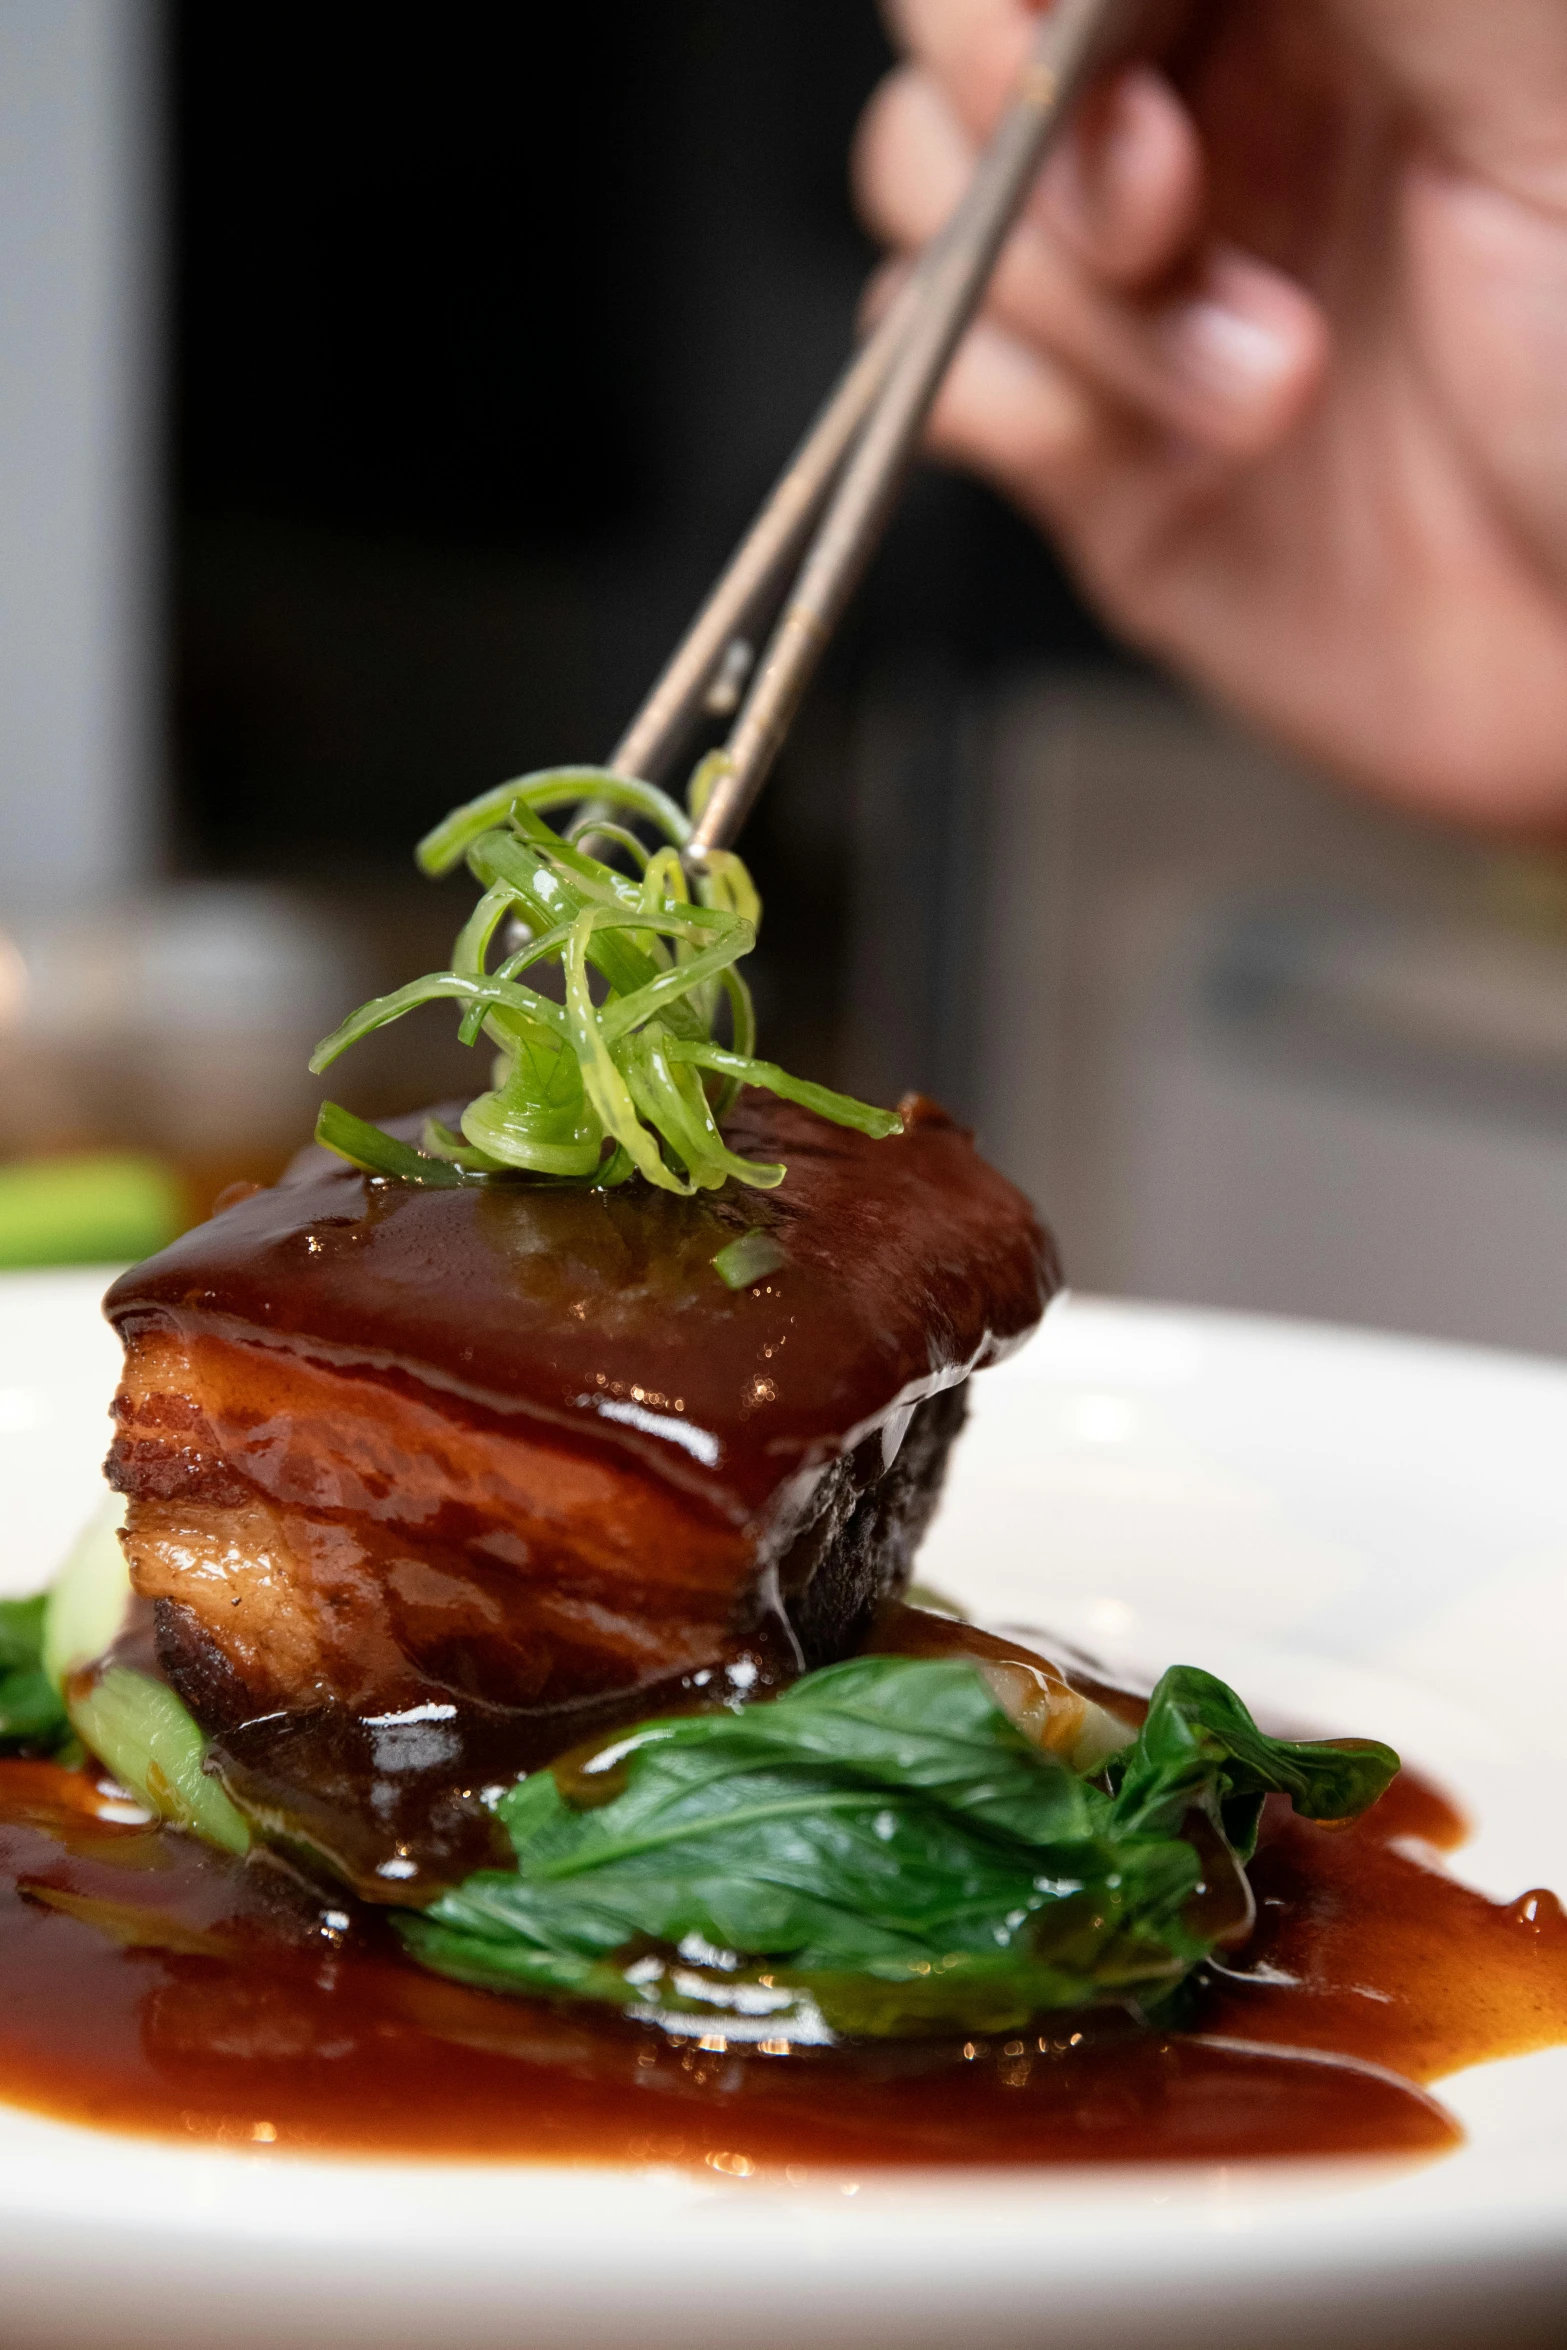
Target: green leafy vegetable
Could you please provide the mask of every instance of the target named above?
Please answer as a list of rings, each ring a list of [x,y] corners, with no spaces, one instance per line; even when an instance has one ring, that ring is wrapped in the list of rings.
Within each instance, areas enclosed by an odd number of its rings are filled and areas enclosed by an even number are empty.
[[[1260,1796],[1277,1788],[1311,1818],[1348,1818],[1376,1799],[1399,1766],[1385,1746],[1296,1745],[1266,1738],[1225,1685],[1188,1667],[1164,1676],[1142,1733],[1098,1784],[1023,1738],[968,1662],[865,1657],[807,1676],[777,1699],[738,1710],[648,1723],[574,1765],[527,1776],[498,1802],[517,1865],[478,1873],[400,1927],[415,1955],[441,1972],[502,1989],[603,2000],[680,2027],[798,2038],[1018,2027],[1040,2011],[1111,1999],[1161,1999],[1221,1940],[1246,1931],[1251,1911],[1240,1863],[1253,1847]]]
[[[118,1539],[124,1504],[115,1496],[102,1507],[75,1541],[50,1591],[27,1598],[0,1602],[0,1751],[55,1755],[74,1747],[75,1736],[63,1692],[68,1674],[97,1657],[120,1630],[130,1583]]]
[[[129,1571],[118,1536],[126,1514],[123,1497],[110,1494],[78,1536],[46,1596],[42,1633],[42,1664],[56,1690],[63,1694],[70,1676],[96,1663],[123,1630],[131,1593]]]
[[[561,768],[515,779],[453,813],[422,842],[418,858],[428,874],[443,875],[465,860],[484,893],[455,943],[451,965],[362,1006],[318,1047],[310,1066],[319,1074],[353,1043],[429,1000],[456,1003],[464,1043],[486,1037],[497,1052],[491,1088],[464,1111],[461,1136],[431,1126],[419,1152],[328,1103],[317,1139],[368,1171],[425,1183],[453,1183],[519,1173],[609,1187],[638,1172],[652,1185],[685,1195],[732,1180],[765,1189],[783,1180],[782,1165],[743,1159],[724,1146],[719,1124],[743,1083],[758,1086],[878,1138],[901,1131],[898,1116],[799,1079],[756,1057],[752,997],[736,967],[755,944],[761,904],[743,861],[728,852],[708,855],[692,893],[680,855],[692,833],[687,813],[657,788],[595,768]],[[552,961],[561,971],[561,1000],[525,983],[523,974]],[[562,834],[543,820],[550,810],[583,810]],[[627,859],[630,875],[588,850],[590,841]],[[632,820],[652,829],[662,844],[650,850],[629,827]],[[727,1019],[730,1044],[718,1041],[719,1019]]]
[[[251,1841],[248,1827],[217,1781],[203,1771],[207,1740],[173,1689],[127,1667],[100,1663],[123,1628],[131,1592],[129,1572],[118,1537],[125,1503],[111,1496],[79,1537],[49,1592],[26,1605],[38,1609],[37,1660],[65,1739],[73,1735],[156,1814],[229,1850],[244,1851]]]
[[[1239,1861],[1248,1861],[1254,1853],[1263,1800],[1268,1793],[1287,1793],[1295,1810],[1309,1820],[1332,1821],[1355,1818],[1377,1799],[1400,1767],[1394,1750],[1374,1741],[1290,1742],[1261,1733],[1237,1695],[1213,1676],[1193,1667],[1174,1667],[1159,1681],[1142,1734],[1118,1763],[1117,1816],[1128,1832],[1140,1835],[1178,1833],[1185,1816],[1196,1807],[1210,1810]]]
[[[159,1816],[221,1847],[243,1854],[252,1839],[247,1825],[218,1782],[202,1768],[208,1742],[173,1689],[129,1668],[111,1664],[72,1686],[68,1697],[69,1717],[84,1746]]]
[[[71,1743],[72,1729],[59,1693],[43,1667],[43,1634],[47,1595],[0,1601],[0,1751],[52,1755]]]

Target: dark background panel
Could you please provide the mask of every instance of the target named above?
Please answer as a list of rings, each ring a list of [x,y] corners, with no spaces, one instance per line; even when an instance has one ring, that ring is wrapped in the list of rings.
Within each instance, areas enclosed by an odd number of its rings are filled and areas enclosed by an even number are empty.
[[[845,356],[871,254],[849,210],[845,162],[854,120],[890,57],[870,0],[609,0],[590,11],[177,3],[174,7],[174,733],[177,850],[184,869],[358,886],[406,872],[410,843],[443,809],[513,771],[606,752]],[[1102,641],[1036,536],[979,486],[928,470],[918,475],[746,843],[770,905],[759,979],[773,1045],[837,1065],[856,900],[886,863],[931,867],[927,847],[865,841],[854,820],[866,709],[915,678],[941,736],[988,678],[1031,659],[1102,654]],[[902,824],[942,833],[954,775],[929,757]]]

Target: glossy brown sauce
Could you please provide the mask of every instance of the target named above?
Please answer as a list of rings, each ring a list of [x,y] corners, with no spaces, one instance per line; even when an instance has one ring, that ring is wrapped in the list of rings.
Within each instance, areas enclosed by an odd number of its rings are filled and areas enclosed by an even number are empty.
[[[1443,1875],[1431,1849],[1459,1842],[1462,1824],[1440,1794],[1409,1774],[1356,1826],[1328,1833],[1272,1807],[1252,1875],[1260,1910],[1255,1937],[1224,1971],[1206,1974],[1181,2032],[1153,2031],[1119,2015],[1058,2016],[1009,2039],[779,2054],[670,2040],[646,2028],[470,1990],[431,1977],[397,1955],[383,1921],[318,1902],[272,1863],[243,1865],[171,1832],[116,1821],[111,1800],[87,1777],[35,1762],[0,1763],[0,2096],[66,2120],[174,2138],[294,2152],[678,2164],[738,2175],[886,2165],[1201,2160],[1320,2154],[1435,2155],[1457,2143],[1457,2127],[1420,2085],[1478,2059],[1516,2054],[1567,2038],[1567,1918],[1549,1893],[1495,1905]]]
[[[118,1279],[104,1311],[130,1347],[147,1332],[221,1338],[439,1399],[443,1408],[570,1444],[592,1457],[639,1461],[729,1523],[769,1510],[791,1478],[835,1458],[843,1439],[1004,1354],[1032,1330],[1062,1281],[1053,1243],[1024,1195],[978,1157],[971,1138],[931,1102],[909,1098],[903,1134],[880,1142],[747,1088],[724,1127],[736,1152],[788,1162],[787,1178],[770,1193],[676,1198],[637,1182],[610,1193],[528,1183],[441,1189],[366,1178],[320,1147],[301,1152],[278,1187],[246,1197]],[[304,1463],[264,1425],[247,1446],[234,1428],[231,1446],[245,1477],[275,1499],[335,1503]],[[717,1252],[758,1224],[781,1244],[785,1261],[774,1275],[731,1293],[713,1269]],[[414,1140],[423,1121],[391,1121]]]

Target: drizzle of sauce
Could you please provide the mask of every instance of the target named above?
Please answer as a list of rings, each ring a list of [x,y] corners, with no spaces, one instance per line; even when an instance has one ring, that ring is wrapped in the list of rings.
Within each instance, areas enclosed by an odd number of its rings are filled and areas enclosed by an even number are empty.
[[[646,2027],[467,1989],[426,1974],[396,1953],[384,1920],[316,1896],[271,1862],[243,1864],[168,1831],[136,1824],[93,1777],[34,1762],[0,1763],[0,2096],[61,2119],[156,2136],[304,2153],[704,2165],[733,2176],[873,2165],[1212,2160],[1312,2154],[1432,2157],[1457,2143],[1458,2128],[1422,2085],[1459,2066],[1567,2040],[1567,1918],[1549,1893],[1498,1906],[1456,1883],[1434,1861],[1463,1834],[1452,1806],[1410,1773],[1354,1827],[1326,1833],[1272,1804],[1252,1876],[1260,1911],[1251,1943],[1201,1980],[1182,2031],[1153,2030],[1118,2012],[1046,2017],[1027,2036],[792,2052],[669,2040]]]
[[[1222,1970],[1207,1969],[1203,2029],[1357,2058],[1421,2082],[1430,2082],[1468,2065],[1567,2042],[1567,1917],[1555,1893],[1537,1888],[1501,1905],[1459,1884],[1441,1867],[1441,1855],[1464,1842],[1462,1815],[1429,1783],[1405,1769],[1371,1813],[1353,1827],[1315,1827],[1273,1802],[1261,1846],[1248,1872],[1258,1907],[1258,1925],[1245,1950]]]

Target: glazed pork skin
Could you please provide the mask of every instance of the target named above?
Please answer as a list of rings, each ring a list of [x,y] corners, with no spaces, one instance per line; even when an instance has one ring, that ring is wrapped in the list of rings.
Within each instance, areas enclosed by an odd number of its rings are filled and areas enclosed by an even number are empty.
[[[156,1603],[163,1666],[207,1728],[328,1704],[373,1717],[446,1697],[546,1711],[676,1680],[755,1650],[813,1664],[849,1650],[880,1602],[904,1583],[962,1413],[962,1382],[1031,1330],[1058,1279],[1051,1249],[1028,1205],[938,1110],[913,1103],[905,1136],[879,1144],[752,1093],[729,1122],[735,1148],[790,1163],[779,1193],[679,1200],[635,1184],[609,1194],[522,1185],[433,1189],[368,1179],[319,1150],[304,1153],[277,1188],[244,1201],[117,1282],[105,1307],[127,1345],[108,1475],[129,1498],[125,1542],[136,1590]],[[731,1293],[711,1265],[738,1228],[762,1223],[787,1260],[765,1280]]]

